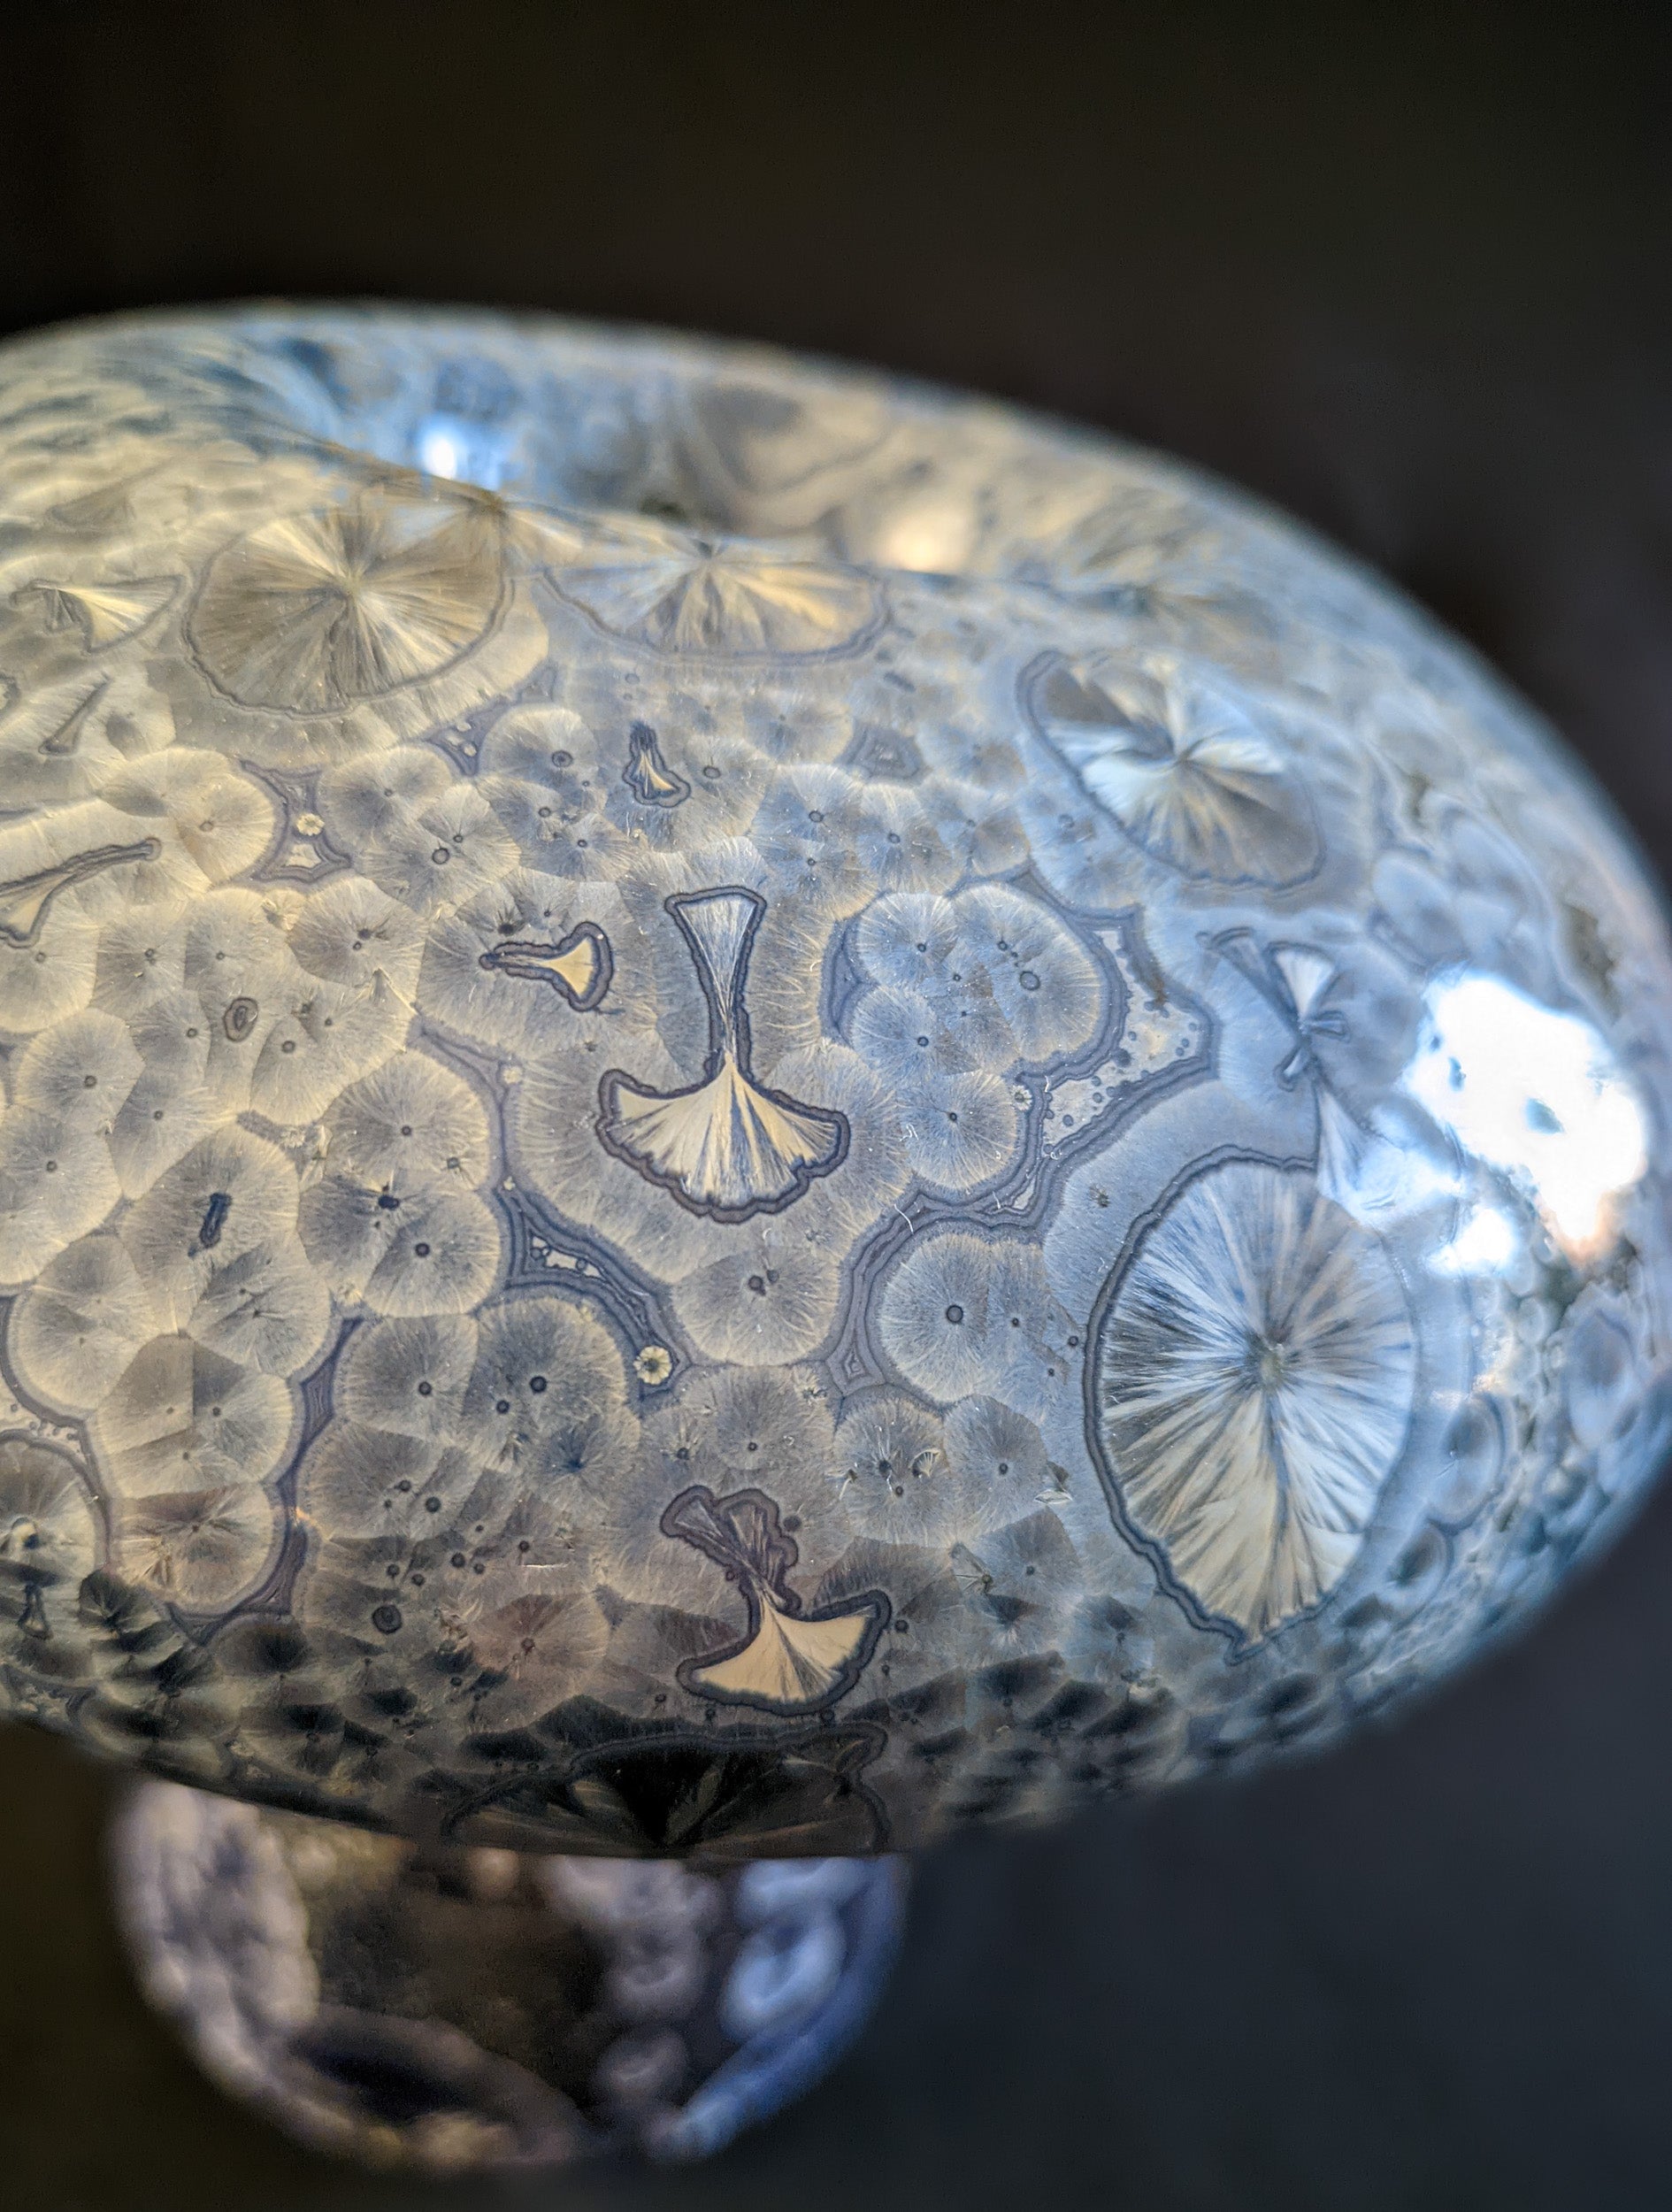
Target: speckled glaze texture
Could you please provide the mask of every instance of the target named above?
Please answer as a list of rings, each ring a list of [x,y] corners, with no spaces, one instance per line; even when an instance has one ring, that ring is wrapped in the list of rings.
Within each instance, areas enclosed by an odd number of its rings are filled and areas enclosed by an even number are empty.
[[[575,1854],[867,1854],[1315,1744],[1438,1676],[1542,1598],[1652,1477],[1668,1428],[1667,1120],[1672,972],[1656,897],[1598,798],[1526,710],[1397,596],[1277,518],[1167,462],[990,406],[739,349],[541,321],[264,308],[73,327],[0,350],[0,1677],[9,1709],[179,1780],[437,1839]]]

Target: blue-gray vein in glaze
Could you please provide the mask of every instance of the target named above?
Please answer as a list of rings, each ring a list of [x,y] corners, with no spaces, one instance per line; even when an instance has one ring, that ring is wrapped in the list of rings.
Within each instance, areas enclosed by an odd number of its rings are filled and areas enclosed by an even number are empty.
[[[742,348],[535,319],[262,307],[73,326],[0,349],[0,1679],[9,1709],[177,1780],[427,1838],[571,1853],[863,1854],[1164,1784],[1327,1738],[1443,1673],[1541,1598],[1642,1494],[1667,1435],[1671,966],[1657,896],[1600,800],[1524,706],[1399,597],[1278,518],[1169,462],[990,405]]]

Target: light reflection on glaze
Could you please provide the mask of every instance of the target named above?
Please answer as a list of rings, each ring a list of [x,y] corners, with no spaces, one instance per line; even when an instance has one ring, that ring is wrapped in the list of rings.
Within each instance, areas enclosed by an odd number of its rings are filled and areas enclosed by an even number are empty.
[[[1469,972],[1436,979],[1423,993],[1424,1025],[1417,1050],[1403,1077],[1404,1087],[1465,1148],[1528,1190],[1549,1231],[1571,1260],[1594,1258],[1611,1239],[1617,1196],[1639,1180],[1647,1162],[1645,1120],[1637,1095],[1598,1030],[1577,1017],[1545,1007],[1499,977]],[[1476,1231],[1475,1263],[1491,1265],[1503,1246],[1497,1231]],[[1453,1265],[1463,1257],[1453,1244]]]

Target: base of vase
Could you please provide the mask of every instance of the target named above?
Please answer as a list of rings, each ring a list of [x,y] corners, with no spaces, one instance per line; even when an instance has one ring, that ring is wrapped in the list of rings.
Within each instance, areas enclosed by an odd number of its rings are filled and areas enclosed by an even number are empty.
[[[423,1847],[309,1816],[262,1810],[172,1784],[143,1782],[128,1794],[112,1835],[119,1910],[142,1985],[213,2080],[315,2148],[426,2173],[549,2166],[626,2147],[662,2160],[704,2156],[801,2093],[834,2064],[878,2001],[898,1944],[907,1879],[898,1859],[768,1861],[721,1869],[672,1863],[541,1857],[500,1850]]]

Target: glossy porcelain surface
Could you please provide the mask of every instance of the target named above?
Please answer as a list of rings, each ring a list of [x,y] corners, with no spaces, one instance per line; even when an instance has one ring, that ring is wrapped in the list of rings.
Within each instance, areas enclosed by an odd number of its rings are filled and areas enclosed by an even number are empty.
[[[1163,461],[989,406],[746,350],[546,322],[254,309],[81,326],[0,352],[0,1285],[6,1295],[0,1485],[0,1676],[10,1708],[117,1755],[238,1795],[468,1840],[580,1852],[834,1853],[899,1847],[971,1821],[1037,1817],[1329,1735],[1438,1675],[1542,1597],[1654,1472],[1668,1412],[1666,1140],[1672,976],[1657,899],[1597,797],[1527,710],[1398,597],[1255,505]]]

